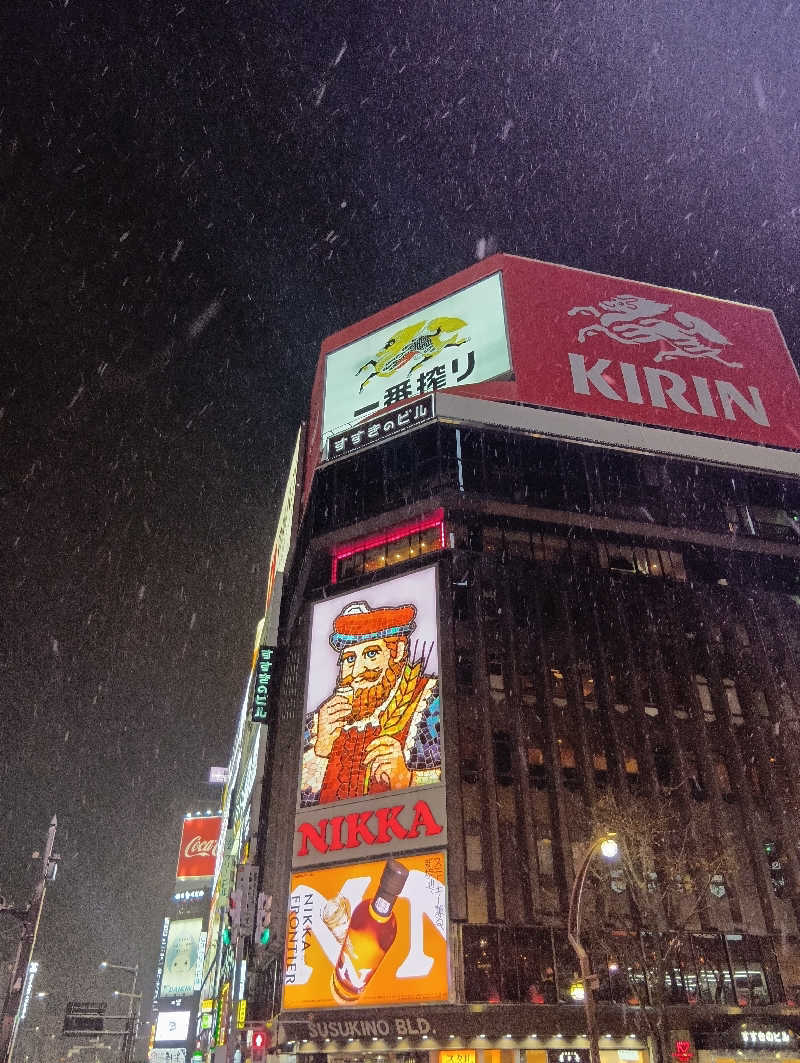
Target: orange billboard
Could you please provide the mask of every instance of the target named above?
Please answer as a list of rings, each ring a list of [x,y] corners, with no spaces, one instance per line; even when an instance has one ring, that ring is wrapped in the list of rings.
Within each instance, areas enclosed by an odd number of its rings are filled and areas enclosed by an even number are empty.
[[[338,1006],[367,1006],[448,1001],[447,915],[445,853],[438,852],[299,872],[292,877],[285,957],[283,1007],[287,1010]]]

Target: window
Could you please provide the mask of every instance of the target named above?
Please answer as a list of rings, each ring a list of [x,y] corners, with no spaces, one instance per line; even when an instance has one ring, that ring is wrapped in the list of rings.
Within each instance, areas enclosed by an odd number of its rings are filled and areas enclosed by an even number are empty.
[[[570,743],[564,739],[558,738],[560,762],[564,787],[568,790],[572,791],[576,791],[580,789],[581,783],[580,776],[578,771],[574,749]]]
[[[470,754],[461,757],[461,777],[463,782],[469,785],[477,785],[480,778],[480,762],[478,757]]]
[[[777,508],[757,506],[753,505],[749,509],[756,535],[769,540],[785,542],[800,542],[800,512]]]
[[[733,801],[734,797],[727,766],[722,759],[716,759],[714,766],[721,795],[723,799],[729,802]]]
[[[494,700],[502,700],[503,694],[505,688],[504,683],[502,656],[498,650],[490,650],[487,654],[487,666],[490,695]]]
[[[707,1004],[734,1004],[733,984],[723,940],[717,934],[696,934],[691,937],[693,947],[697,980],[696,984],[699,1000]]]
[[[513,746],[511,736],[507,731],[493,731],[493,744],[496,783],[503,787],[513,785]]]
[[[546,790],[548,786],[548,774],[545,764],[543,750],[539,747],[529,747],[527,756],[529,784],[532,788],[539,790]]]
[[[742,709],[734,681],[729,678],[724,678],[723,683],[724,691],[731,719],[731,723],[736,727],[744,725],[744,718]]]
[[[630,753],[627,753],[625,759],[625,768],[628,785],[633,789],[638,789],[640,780],[638,759]]]
[[[731,962],[736,1002],[739,1007],[766,1005],[772,1003],[762,955],[761,943],[758,938],[744,935],[728,934],[725,938]]]
[[[595,784],[600,788],[606,787],[609,781],[608,772],[608,761],[605,752],[600,752],[593,755],[593,761]]]
[[[564,674],[560,668],[555,667],[551,668],[552,686],[552,692],[554,701],[557,705],[566,706],[566,686]]]
[[[444,523],[443,510],[439,509],[426,517],[368,537],[335,546],[331,553],[331,583],[341,580],[372,572],[444,548]]]
[[[500,962],[501,955],[498,938],[498,928],[491,926],[464,925],[462,929],[462,938],[464,961],[465,995],[467,1001],[480,1001],[499,1003],[503,998],[503,969],[505,965]]]
[[[555,563],[568,555],[568,543],[566,538],[539,534],[534,532],[532,536],[534,560]]]
[[[459,649],[456,653],[456,682],[459,689],[463,694],[474,691],[474,668],[472,654],[470,650]]]
[[[694,750],[687,748],[684,752],[684,759],[690,796],[697,801],[706,801],[707,795],[698,757]]]
[[[712,699],[707,678],[699,674],[695,674],[695,681],[697,692],[705,722],[713,722],[716,718]]]
[[[670,750],[666,746],[658,745],[653,749],[653,757],[656,776],[660,785],[667,788],[673,785],[673,774],[672,755]]]
[[[521,698],[524,704],[531,706],[536,705],[536,694],[534,677],[532,673],[532,664],[530,659],[527,655],[523,655],[519,661],[517,670],[519,679]]]
[[[635,574],[686,582],[686,573],[681,552],[620,544],[598,544],[599,563],[601,567],[616,572]]]
[[[783,897],[785,892],[786,884],[785,878],[779,853],[779,847],[775,841],[768,841],[764,843],[764,849],[768,864],[771,884],[775,895],[779,899]]]

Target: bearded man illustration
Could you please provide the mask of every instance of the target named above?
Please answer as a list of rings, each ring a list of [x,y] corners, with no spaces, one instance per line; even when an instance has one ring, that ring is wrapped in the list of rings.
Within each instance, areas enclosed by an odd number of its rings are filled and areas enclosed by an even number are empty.
[[[425,643],[412,660],[409,637],[416,628],[416,607],[409,604],[372,609],[365,600],[348,604],[334,620],[329,643],[338,656],[338,683],[333,693],[306,718],[301,800],[302,807],[432,783],[441,778],[439,677],[425,673],[426,659]]]

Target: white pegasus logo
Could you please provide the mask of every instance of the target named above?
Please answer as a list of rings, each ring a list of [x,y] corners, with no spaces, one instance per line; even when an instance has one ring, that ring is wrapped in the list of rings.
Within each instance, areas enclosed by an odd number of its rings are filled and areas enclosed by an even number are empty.
[[[568,311],[569,316],[582,315],[596,317],[597,321],[580,329],[578,336],[579,343],[600,332],[619,343],[631,345],[656,342],[669,344],[669,348],[660,350],[653,358],[656,363],[682,358],[696,359],[709,358],[728,368],[743,368],[742,363],[726,360],[721,357],[721,349],[731,345],[731,341],[703,320],[680,311],[673,312],[674,322],[660,316],[671,310],[671,304],[663,304],[638,296],[622,294],[599,303],[600,310],[593,306],[577,306]]]

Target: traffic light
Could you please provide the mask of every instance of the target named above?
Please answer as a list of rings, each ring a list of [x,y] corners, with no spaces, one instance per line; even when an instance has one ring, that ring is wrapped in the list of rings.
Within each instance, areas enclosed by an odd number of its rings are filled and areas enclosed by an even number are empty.
[[[241,921],[242,905],[242,890],[238,888],[232,891],[229,897],[229,909],[231,917],[231,922],[234,927],[238,927]]]
[[[229,911],[223,910],[222,917],[222,941],[225,946],[230,946],[232,939],[232,927],[233,925],[231,915]]]
[[[267,1034],[264,1028],[259,1027],[253,1031],[252,1038],[252,1060],[256,1063],[256,1061],[262,1061],[264,1057],[267,1041]]]
[[[255,933],[255,940],[258,945],[265,947],[269,944],[271,936],[271,930],[270,926],[271,920],[272,895],[260,892],[258,896],[257,903]]]

